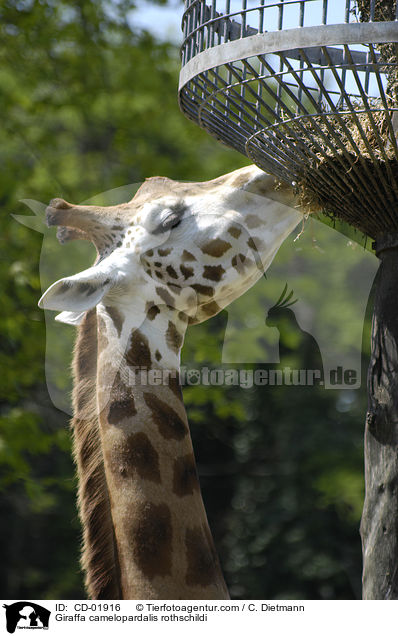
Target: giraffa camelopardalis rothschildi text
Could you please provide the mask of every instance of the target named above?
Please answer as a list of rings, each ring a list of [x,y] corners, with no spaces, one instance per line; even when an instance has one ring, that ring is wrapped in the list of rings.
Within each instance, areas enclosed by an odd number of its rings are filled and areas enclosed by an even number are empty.
[[[38,303],[44,308],[63,312],[56,319],[79,326],[74,362],[74,446],[79,479],[79,506],[83,529],[83,564],[88,592],[92,598],[163,599],[214,599],[229,598],[215,550],[199,487],[194,456],[179,381],[179,358],[187,326],[209,319],[249,288],[266,270],[284,239],[303,217],[294,207],[293,193],[287,189],[277,189],[275,179],[252,165],[205,183],[182,183],[159,177],[148,179],[128,204],[107,207],[75,206],[60,199],[52,200],[47,212],[47,223],[58,226],[61,240],[79,238],[91,240],[98,250],[96,265],[78,274],[55,282]]]

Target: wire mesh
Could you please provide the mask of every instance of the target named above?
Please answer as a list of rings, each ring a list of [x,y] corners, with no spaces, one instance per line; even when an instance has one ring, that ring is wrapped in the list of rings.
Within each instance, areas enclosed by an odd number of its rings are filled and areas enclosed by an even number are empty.
[[[398,231],[398,148],[395,133],[398,104],[398,73],[397,54],[398,30],[398,2],[389,0],[279,0],[187,0],[182,21],[184,35],[180,81],[180,105],[185,114],[222,142],[246,155],[261,168],[296,186],[304,202],[329,214],[342,218],[373,238],[388,230]]]

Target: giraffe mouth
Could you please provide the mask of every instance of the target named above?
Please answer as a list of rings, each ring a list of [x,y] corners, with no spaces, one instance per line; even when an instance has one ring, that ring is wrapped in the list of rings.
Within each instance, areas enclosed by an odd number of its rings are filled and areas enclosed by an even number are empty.
[[[84,237],[84,232],[79,226],[78,220],[73,218],[71,213],[75,207],[62,199],[52,199],[46,209],[46,222],[48,227],[58,226],[57,234],[57,238],[61,244],[63,244],[71,240],[82,238]]]
[[[102,252],[104,247],[109,247],[112,242],[112,237],[116,238],[116,233],[120,233],[124,226],[121,221],[113,220],[111,214],[107,212],[106,208],[88,205],[76,205],[69,203],[62,199],[52,199],[46,209],[46,222],[49,227],[58,226],[57,233],[57,238],[61,245],[73,240],[86,240],[92,242],[99,253]]]
[[[64,244],[70,241],[75,240],[90,240],[88,236],[81,230],[64,226],[59,226],[57,230],[56,236],[60,244]]]

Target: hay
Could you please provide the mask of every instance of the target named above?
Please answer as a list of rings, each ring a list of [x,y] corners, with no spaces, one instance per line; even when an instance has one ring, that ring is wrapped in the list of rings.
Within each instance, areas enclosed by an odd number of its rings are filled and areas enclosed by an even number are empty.
[[[295,135],[291,142],[307,157],[305,173],[297,180],[297,193],[301,204],[309,214],[320,210],[328,217],[337,218],[349,223],[365,234],[373,238],[386,231],[398,231],[398,149],[391,126],[390,116],[380,100],[370,100],[371,113],[363,112],[367,106],[362,103],[353,104],[355,114],[344,110],[339,114],[320,114],[307,118],[302,125],[294,121],[286,124]],[[398,107],[398,45],[394,43],[376,45],[383,65],[379,70],[387,75],[388,108]],[[397,0],[376,0],[374,21],[395,21]],[[357,0],[354,10],[361,22],[368,22],[370,18],[370,0]],[[297,137],[303,141],[297,144]]]
[[[393,183],[398,181],[398,162],[393,162],[388,165],[384,163],[380,164],[381,180],[386,183],[391,195],[390,200],[386,193],[386,188],[380,187],[383,197],[378,192],[373,181],[380,182],[379,175],[375,175],[374,164],[368,159],[360,159],[351,155],[346,157],[332,158],[327,162],[320,164],[317,170],[312,173],[308,171],[307,176],[297,183],[296,193],[305,214],[320,213],[331,219],[337,219],[347,223],[365,235],[374,238],[383,233],[390,231],[398,232],[398,218],[394,212],[398,209],[398,196],[393,187]],[[363,184],[367,181],[372,193]]]
[[[388,116],[383,110],[370,113],[359,112],[354,115],[350,113],[313,115],[300,123],[296,121],[285,122],[289,132],[286,131],[291,144],[306,157],[306,170],[297,182],[296,189],[300,204],[307,214],[322,211],[326,216],[340,219],[347,222],[373,238],[388,228],[398,229],[398,220],[391,211],[398,208],[398,152],[395,143],[391,143],[392,137]],[[306,137],[302,136],[304,127]]]
[[[354,108],[358,107],[355,113],[342,111],[338,114],[332,113],[315,114],[297,121],[293,120],[286,123],[288,129],[298,137],[302,137],[304,127],[308,138],[307,145],[321,162],[324,158],[324,154],[331,156],[336,155],[335,148],[340,152],[350,152],[357,156],[361,155],[372,160],[384,161],[398,159],[396,155],[393,132],[390,128],[390,118],[382,107],[381,103],[373,99],[370,105],[372,109],[370,113],[360,112],[358,103]],[[331,145],[331,135],[334,141]],[[362,112],[365,107],[361,104]]]

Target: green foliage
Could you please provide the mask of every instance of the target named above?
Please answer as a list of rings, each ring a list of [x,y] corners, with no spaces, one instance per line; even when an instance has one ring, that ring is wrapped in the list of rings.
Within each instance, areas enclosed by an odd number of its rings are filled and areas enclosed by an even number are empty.
[[[179,64],[177,48],[134,29],[134,3],[130,1],[92,0],[5,0],[0,7],[0,165],[0,277],[2,293],[0,363],[2,371],[0,390],[0,479],[2,528],[3,598],[79,598],[84,594],[78,565],[79,533],[67,416],[49,403],[45,374],[46,338],[44,317],[36,306],[43,285],[90,262],[93,254],[80,242],[62,249],[56,242],[53,228],[39,275],[43,233],[34,220],[19,225],[10,215],[30,215],[22,199],[46,201],[58,195],[78,203],[102,192],[126,186],[118,195],[127,196],[144,177],[159,174],[182,180],[205,180],[247,164],[247,159],[222,147],[180,114],[176,97]],[[297,387],[253,387],[189,386],[184,390],[209,518],[233,596],[251,598],[351,598],[359,595],[360,559],[358,525],[362,496],[362,424],[365,408],[364,388],[349,392]],[[243,299],[208,323],[190,329],[182,362],[191,368],[238,366],[250,370],[278,349],[278,332],[264,327],[264,312],[276,301],[292,269],[297,272],[297,292],[312,307],[320,304],[315,323],[322,324],[325,338],[332,328],[349,348],[362,318],[354,310],[359,300],[347,285],[343,270],[330,266],[341,259],[341,247],[333,245],[326,261],[299,241],[281,254],[274,276],[260,283]],[[60,326],[46,339],[54,396],[67,393],[73,328]],[[328,275],[335,294],[327,303],[320,302],[318,281]],[[360,283],[364,276],[361,262],[348,258],[348,274]],[[293,331],[285,342],[295,342]]]

